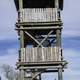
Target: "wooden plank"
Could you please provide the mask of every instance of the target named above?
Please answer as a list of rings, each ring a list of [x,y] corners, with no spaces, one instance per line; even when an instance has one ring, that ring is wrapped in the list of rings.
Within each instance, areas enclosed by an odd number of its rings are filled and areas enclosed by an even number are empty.
[[[41,48],[37,48],[37,53],[38,57],[37,55],[37,61],[40,62],[42,61],[42,49]]]
[[[62,68],[59,68],[58,71],[58,80],[63,80]]]
[[[38,56],[37,52],[37,48],[35,48],[34,60],[35,63],[37,60],[37,54]]]
[[[58,20],[60,21],[56,21],[44,22],[22,22],[16,23],[16,26],[24,25],[29,26],[30,26],[30,25],[35,27],[36,26],[42,26],[40,27],[47,26],[48,27],[56,25],[61,26],[62,26],[63,22],[62,24],[62,21]]]
[[[21,65],[26,66],[34,66],[43,65],[47,65],[45,66],[50,65],[64,65],[64,66],[69,63],[66,61],[48,61],[46,62],[28,62],[30,63],[24,62],[17,62],[17,66]]]
[[[51,26],[47,27],[41,26],[43,27],[29,27],[17,28],[14,30],[25,30],[23,31],[30,30],[46,30],[49,29],[47,30],[52,29],[62,29],[62,27],[57,27]]]
[[[58,58],[56,58],[60,60],[60,58],[59,58],[61,54],[61,31],[60,30],[56,30],[56,49]]]
[[[55,0],[55,8],[59,9],[59,0]]]
[[[32,36],[31,34],[26,31],[25,33],[31,38],[39,45],[40,45],[39,41]],[[41,46],[42,46],[42,45],[41,44]]]
[[[24,72],[25,74],[24,70],[20,70],[20,77],[19,75],[20,79],[21,80],[25,80],[24,77]]]
[[[21,54],[21,62],[24,62],[25,57],[24,46],[24,32],[22,31],[20,31],[20,42]],[[23,0],[19,0],[19,12],[23,7]],[[21,26],[20,24],[20,28],[23,28],[22,24]],[[22,77],[21,79],[23,80]],[[18,17],[20,18],[20,16]],[[20,20],[21,19],[19,19],[19,20]]]
[[[30,67],[26,66],[24,67],[22,66],[18,69],[55,69],[62,68],[62,66],[28,66]]]
[[[35,8],[29,9],[31,8],[28,8],[24,9],[20,9],[20,16],[21,22],[44,22],[55,21],[55,17],[56,18],[55,14],[57,14],[56,11],[58,9],[54,8]]]
[[[19,10],[23,8],[23,0],[19,0]]]
[[[60,55],[57,51],[56,53],[56,47],[50,47],[46,48],[48,47],[41,47],[43,48],[38,47],[40,48],[37,47],[33,48],[26,48],[26,60],[25,58],[26,62],[41,62],[54,61],[60,61],[61,59]]]
[[[45,37],[40,43],[37,47],[41,46],[44,41],[48,38],[53,31],[52,29]]]

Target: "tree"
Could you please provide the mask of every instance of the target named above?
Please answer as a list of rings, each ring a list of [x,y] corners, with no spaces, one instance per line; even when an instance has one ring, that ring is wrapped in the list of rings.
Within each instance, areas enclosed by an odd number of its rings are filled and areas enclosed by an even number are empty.
[[[4,74],[4,75],[8,80],[20,80],[19,77],[20,79],[20,75],[19,72],[14,70],[13,67],[9,66],[11,65],[4,64],[3,66],[2,64],[2,70]]]

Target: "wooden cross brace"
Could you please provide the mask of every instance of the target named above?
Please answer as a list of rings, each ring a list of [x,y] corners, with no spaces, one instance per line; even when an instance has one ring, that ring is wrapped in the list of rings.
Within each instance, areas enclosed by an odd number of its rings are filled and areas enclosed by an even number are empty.
[[[35,41],[38,45],[37,47],[41,47],[39,46],[43,47],[43,45],[42,45],[45,40],[46,40],[53,31],[52,29],[45,37],[40,43],[36,38],[35,40],[35,36],[34,38],[28,31],[25,31],[26,34]]]

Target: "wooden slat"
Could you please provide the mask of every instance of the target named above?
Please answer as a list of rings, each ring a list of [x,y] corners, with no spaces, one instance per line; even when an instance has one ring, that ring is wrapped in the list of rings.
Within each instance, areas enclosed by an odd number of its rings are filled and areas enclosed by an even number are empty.
[[[44,47],[40,48],[36,47],[34,48],[26,48],[26,57],[24,58],[27,58],[23,61],[27,62],[41,62],[54,61],[60,61],[61,60],[61,56],[60,53],[56,52],[56,49],[59,49],[55,47],[50,47],[46,48],[48,47]],[[21,56],[24,57],[22,59],[25,57]],[[25,61],[25,60],[26,60],[27,61]]]
[[[20,21],[23,22],[44,22],[55,21],[56,20],[56,16],[55,15],[57,14],[56,11],[58,9],[54,8],[39,8],[35,9],[37,8],[29,9],[31,8],[27,8],[25,9],[21,9],[20,12]]]

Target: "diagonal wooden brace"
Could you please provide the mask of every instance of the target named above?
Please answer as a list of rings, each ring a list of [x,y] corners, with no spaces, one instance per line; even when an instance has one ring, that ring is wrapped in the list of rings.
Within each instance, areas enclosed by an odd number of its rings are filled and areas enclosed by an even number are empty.
[[[40,43],[37,47],[41,46],[42,44],[49,36],[53,31],[52,29],[46,36]]]
[[[31,34],[26,31],[24,32],[31,38],[39,45],[42,47],[44,46],[42,45],[41,45],[39,41],[32,36]]]

